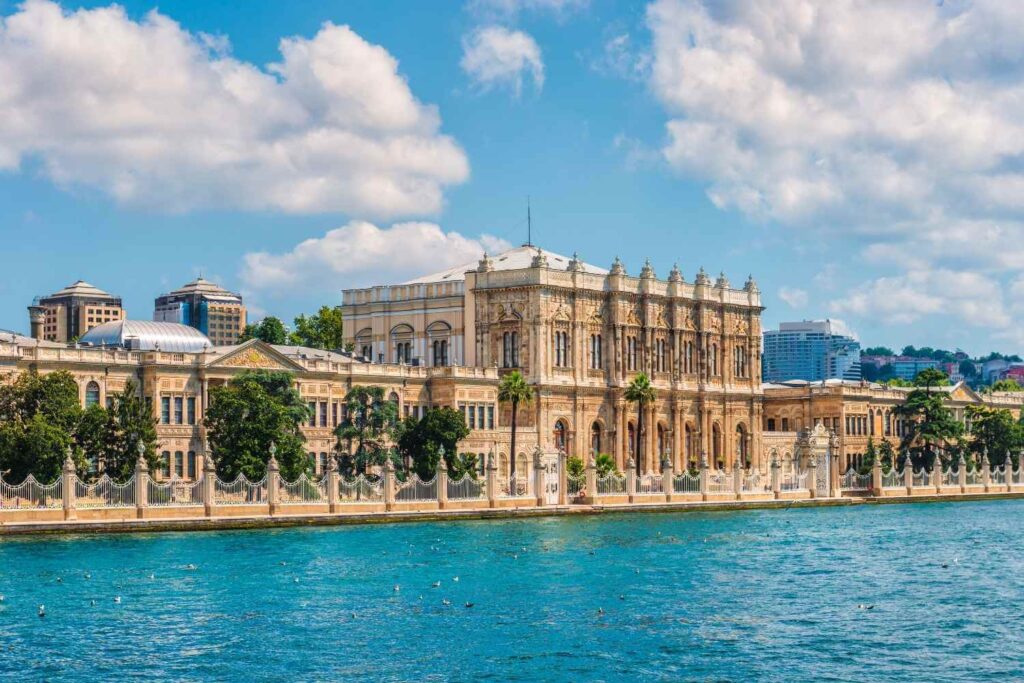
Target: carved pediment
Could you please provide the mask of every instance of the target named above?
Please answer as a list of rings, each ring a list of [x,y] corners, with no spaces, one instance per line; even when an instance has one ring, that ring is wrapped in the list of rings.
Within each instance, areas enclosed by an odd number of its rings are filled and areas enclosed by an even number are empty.
[[[571,320],[571,316],[570,311],[568,305],[562,304],[557,308],[552,317],[556,321],[567,322]]]
[[[743,319],[738,319],[735,325],[734,333],[738,335],[747,335],[749,331],[749,327],[747,321]]]
[[[632,308],[628,311],[627,318],[627,323],[633,325],[641,326],[641,321],[638,308]]]
[[[248,343],[229,353],[223,357],[212,361],[211,366],[236,368],[297,371],[306,369],[278,352],[270,346],[258,341]]]
[[[234,367],[269,369],[281,369],[283,366],[256,349],[249,349],[233,355],[218,364],[223,366]]]

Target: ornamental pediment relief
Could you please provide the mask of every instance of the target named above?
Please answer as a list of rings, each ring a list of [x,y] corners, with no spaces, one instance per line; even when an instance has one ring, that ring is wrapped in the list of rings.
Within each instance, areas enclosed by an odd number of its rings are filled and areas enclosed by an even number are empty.
[[[639,312],[636,308],[633,308],[628,311],[627,318],[627,323],[633,325],[641,326],[641,321],[640,317]]]
[[[554,321],[567,322],[571,320],[571,316],[569,307],[565,303],[557,307],[552,317]]]
[[[522,305],[513,303],[498,303],[494,309],[494,317],[496,321],[517,321],[522,319]]]
[[[211,367],[221,367],[251,369],[279,370],[296,371],[305,369],[261,342],[253,342],[211,363]]]

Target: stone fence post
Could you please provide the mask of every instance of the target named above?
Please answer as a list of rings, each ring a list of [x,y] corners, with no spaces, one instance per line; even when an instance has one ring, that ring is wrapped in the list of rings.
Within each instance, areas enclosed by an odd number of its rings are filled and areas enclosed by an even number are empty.
[[[873,496],[880,497],[882,494],[883,483],[882,482],[882,468],[880,458],[876,457],[872,464],[871,475],[871,492]]]
[[[933,465],[930,480],[930,485],[935,488],[936,494],[940,493],[942,482],[942,462],[938,451],[936,451],[933,460]]]
[[[700,466],[700,491],[702,495],[702,500],[707,501],[710,493],[710,478],[709,465],[706,456],[702,456]]]
[[[987,450],[986,448],[982,456],[982,478],[984,486],[984,490],[987,494],[991,489],[991,465]]]
[[[662,488],[667,502],[672,502],[674,494],[674,463],[670,456],[662,461]]]
[[[903,472],[904,484],[908,496],[912,495],[913,485],[913,476],[914,470],[913,463],[909,454],[908,453],[904,461],[904,468]]]
[[[329,513],[337,513],[340,511],[339,488],[340,480],[336,458],[332,452],[328,457],[326,474],[327,482],[327,489],[328,507]]]
[[[563,506],[568,505],[567,486],[567,455],[565,451],[560,449],[558,453],[558,505]]]
[[[384,468],[384,495],[385,507],[387,511],[393,510],[395,505],[395,496],[396,492],[395,485],[395,468],[390,458],[386,462]]]
[[[740,462],[736,461],[734,464],[733,477],[733,481],[734,491],[736,495],[736,499],[739,500],[742,498],[743,486],[744,471]]]
[[[270,445],[270,457],[267,466],[267,475],[266,479],[267,491],[267,499],[270,516],[277,515],[279,508],[280,468],[275,456],[276,450],[276,445],[272,442]]]
[[[585,470],[585,487],[586,495],[584,499],[585,503],[590,504],[596,503],[598,494],[597,471],[595,458],[592,453]]]
[[[808,464],[807,486],[810,498],[817,498],[817,489],[816,485],[817,481],[817,463],[816,458],[810,457]]]
[[[444,456],[444,451],[442,446],[441,455],[438,464],[436,474],[437,500],[439,509],[446,509],[448,500],[448,471],[446,462]]]
[[[966,492],[966,460],[962,453],[961,454],[958,461],[958,483],[962,494]]]
[[[544,467],[541,447],[538,445],[535,450],[533,468],[534,492],[537,506],[540,507],[546,505],[545,478],[545,471]]]
[[[771,466],[771,488],[775,499],[781,498],[781,466],[776,455],[772,457]]]
[[[137,519],[143,519],[148,505],[148,488],[149,474],[148,465],[145,458],[145,447],[140,439],[138,446],[139,453],[135,468],[135,493],[136,513]]]
[[[489,453],[486,468],[486,486],[488,501],[488,507],[493,508],[497,507],[497,502],[499,495],[497,476],[497,468],[496,457],[493,451]]]
[[[66,452],[66,457],[62,469],[62,503],[64,520],[73,520],[77,518],[76,509],[76,469],[72,458],[70,445]]]
[[[637,487],[637,476],[635,463],[632,457],[630,457],[627,462],[626,483],[626,491],[629,503],[633,503],[635,499]]]
[[[201,489],[204,508],[204,513],[206,517],[213,517],[215,510],[215,484],[217,476],[215,466],[209,453],[206,453],[204,459],[202,484]]]
[[[1013,477],[1012,470],[1012,460],[1008,451],[1005,456],[1004,465],[1004,482],[1007,492],[1012,492],[1012,481]]]

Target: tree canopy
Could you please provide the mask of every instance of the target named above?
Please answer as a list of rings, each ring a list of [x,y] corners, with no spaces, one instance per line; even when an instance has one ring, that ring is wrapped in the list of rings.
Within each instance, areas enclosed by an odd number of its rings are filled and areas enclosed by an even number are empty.
[[[86,456],[102,464],[104,472],[116,480],[127,480],[134,473],[139,453],[138,446],[140,440],[144,447],[143,453],[150,472],[154,471],[160,466],[156,428],[157,420],[137,392],[137,385],[129,381],[122,391],[109,397],[110,407],[105,409],[98,405],[93,405],[84,411],[75,441]]]
[[[247,324],[239,338],[239,342],[243,342],[252,339],[258,339],[268,344],[283,345],[288,343],[288,333],[282,321],[274,316],[267,316],[257,324]]]
[[[935,368],[927,368],[917,373],[912,383],[916,387],[925,387],[927,388],[941,386],[948,386],[950,383],[948,376],[942,371]]]
[[[1014,379],[1010,378],[998,380],[991,385],[989,389],[993,392],[1010,392],[1017,393],[1024,392],[1024,387]]]
[[[498,400],[502,403],[507,403],[511,405],[511,437],[510,476],[515,474],[517,443],[518,409],[521,404],[529,404],[533,397],[533,390],[527,382],[519,370],[513,370],[501,378],[498,391]]]
[[[398,404],[385,399],[383,386],[355,386],[346,394],[344,418],[334,432],[338,440],[338,449],[341,453],[341,470],[346,473],[366,472],[368,465],[382,465],[389,459],[398,460],[397,453],[392,445],[398,432]]]
[[[418,419],[410,417],[405,420],[397,442],[399,452],[413,463],[413,468],[421,479],[427,479],[436,472],[440,458],[440,449],[444,449],[446,465],[452,478],[458,478],[467,470],[466,463],[456,455],[458,442],[470,435],[462,413],[450,407],[442,407],[429,409],[422,418]],[[472,465],[477,461],[474,455]],[[475,471],[470,474],[475,477]]]
[[[211,456],[221,479],[231,480],[241,473],[254,482],[264,477],[272,443],[276,446],[276,457],[283,477],[291,481],[309,469],[310,463],[304,448],[304,437],[299,426],[308,418],[308,410],[292,385],[292,376],[286,372],[248,371],[236,376],[227,385],[211,388],[210,402],[205,421]]]
[[[931,393],[928,387],[914,389],[909,393],[905,402],[894,409],[895,414],[907,420],[907,429],[901,441],[901,451],[910,455],[915,466],[931,465],[939,447],[943,447],[958,440],[963,432],[963,426],[945,405],[945,395],[941,393]]]
[[[987,452],[994,466],[1002,464],[1008,453],[1016,466],[1020,451],[1024,446],[1024,428],[1019,421],[1014,419],[1010,411],[1006,409],[997,409],[986,406],[969,405],[966,409],[966,415],[969,421],[971,438],[966,440],[966,448],[974,463],[980,464],[982,455]]]
[[[317,313],[308,317],[302,314],[294,319],[294,329],[289,336],[289,344],[328,350],[341,351],[344,345],[343,336],[343,321],[341,307],[322,306]]]

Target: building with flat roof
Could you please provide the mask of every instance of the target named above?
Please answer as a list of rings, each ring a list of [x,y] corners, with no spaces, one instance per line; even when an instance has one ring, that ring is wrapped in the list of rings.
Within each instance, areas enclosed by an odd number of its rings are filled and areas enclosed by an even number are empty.
[[[192,327],[205,335],[215,345],[224,345],[235,344],[246,327],[246,310],[241,295],[227,291],[214,283],[200,277],[178,289],[156,298],[155,302],[153,320],[159,322],[177,323]]]
[[[828,379],[861,380],[860,343],[849,334],[844,334],[839,324],[830,320],[781,323],[779,330],[766,330],[764,334],[763,363],[762,374],[766,382],[777,382],[791,380],[822,381]]]
[[[125,314],[120,297],[110,294],[81,279],[67,287],[47,296],[39,297],[28,307],[30,319],[31,336],[36,339],[57,342],[67,342],[76,340],[95,326],[123,319]]]
[[[913,381],[916,376],[922,371],[926,369],[938,369],[941,362],[935,359],[901,356],[896,356],[891,362],[893,373],[897,378],[908,381]]]

